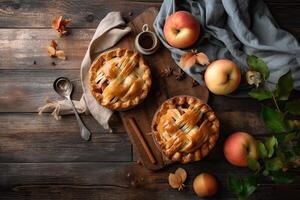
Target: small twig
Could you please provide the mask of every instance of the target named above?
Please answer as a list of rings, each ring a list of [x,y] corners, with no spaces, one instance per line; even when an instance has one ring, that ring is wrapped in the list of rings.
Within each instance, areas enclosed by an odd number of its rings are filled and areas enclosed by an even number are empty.
[[[273,91],[268,87],[265,85],[266,89],[270,91],[271,91],[272,95],[272,99],[275,105],[278,112],[282,112],[281,111],[276,100],[276,98]],[[266,81],[263,77],[263,81],[265,82]]]
[[[272,91],[272,98],[274,103],[276,107],[278,112],[282,112],[281,111],[277,103],[274,93]]]

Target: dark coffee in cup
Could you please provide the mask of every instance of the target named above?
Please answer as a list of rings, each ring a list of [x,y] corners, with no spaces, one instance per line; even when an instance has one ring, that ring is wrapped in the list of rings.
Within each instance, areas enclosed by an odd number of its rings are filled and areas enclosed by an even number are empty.
[[[135,47],[139,53],[146,55],[150,55],[152,54],[158,49],[159,45],[158,39],[154,32],[150,31],[148,25],[146,24],[144,24],[142,28],[142,32],[141,32],[136,36],[135,41]]]
[[[142,33],[138,39],[138,41],[141,47],[145,49],[150,49],[152,48],[154,44],[154,40],[151,34],[149,34],[146,32],[143,33],[143,35]]]

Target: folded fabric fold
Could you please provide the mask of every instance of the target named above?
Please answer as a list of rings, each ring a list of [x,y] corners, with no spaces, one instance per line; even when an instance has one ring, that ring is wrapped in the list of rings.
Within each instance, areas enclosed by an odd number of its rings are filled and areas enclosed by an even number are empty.
[[[44,112],[51,112],[51,116],[52,114],[54,118],[58,120],[61,119],[61,115],[75,114],[74,113],[72,107],[69,101],[67,100],[63,100],[57,101],[47,100],[47,103],[43,106],[38,108],[39,114],[41,114]],[[73,101],[75,107],[78,113],[83,114],[81,113],[90,114],[89,109],[88,111],[84,97],[83,95],[82,98],[81,97],[80,101]]]
[[[83,93],[82,97],[80,101],[73,101],[75,105],[76,109],[79,113],[90,113],[105,129],[110,130],[108,122],[113,112],[110,110],[100,105],[99,104],[90,92],[89,88],[88,79],[89,69],[91,64],[96,57],[102,52],[116,45],[118,41],[131,31],[131,28],[127,26],[124,20],[123,20],[120,12],[109,12],[103,19],[99,24],[92,39],[90,43],[87,51],[81,65],[81,80],[83,89]],[[39,108],[39,113],[48,112],[52,112],[52,114],[56,119],[60,119],[61,115],[73,114],[71,106],[67,101],[63,100],[59,101],[48,101],[47,104]]]

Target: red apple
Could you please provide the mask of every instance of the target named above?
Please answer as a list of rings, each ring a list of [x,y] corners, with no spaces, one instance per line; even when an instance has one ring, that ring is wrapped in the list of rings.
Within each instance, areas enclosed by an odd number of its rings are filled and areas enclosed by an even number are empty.
[[[248,165],[247,158],[258,159],[256,145],[256,141],[250,134],[243,132],[237,132],[232,134],[226,139],[224,146],[224,154],[226,158],[231,164],[242,167],[247,167]]]
[[[241,78],[241,73],[239,67],[233,62],[229,60],[225,59],[220,59],[222,60],[217,60],[211,63],[206,70],[205,73],[204,77],[207,88],[213,93],[219,95],[226,95],[234,91],[239,85]]]
[[[168,43],[172,46],[178,48],[185,48],[189,47],[194,44],[197,40],[199,36],[200,32],[200,25],[196,18],[188,12],[186,11],[178,11],[167,17],[164,27],[164,35]]]

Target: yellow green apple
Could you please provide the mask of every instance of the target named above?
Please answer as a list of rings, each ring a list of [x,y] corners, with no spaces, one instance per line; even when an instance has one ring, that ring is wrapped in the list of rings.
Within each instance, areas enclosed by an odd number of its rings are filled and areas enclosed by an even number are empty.
[[[214,176],[211,175],[206,173],[201,173],[194,179],[193,184],[193,188],[195,193],[200,197],[210,197],[214,195],[217,192],[218,188],[218,184]]]
[[[208,89],[213,93],[219,95],[226,95],[231,93],[235,90],[236,90],[240,83],[241,77],[241,73],[239,68],[235,63],[230,60],[225,59],[221,59],[213,62],[208,66],[205,72],[204,77],[205,82]]]

